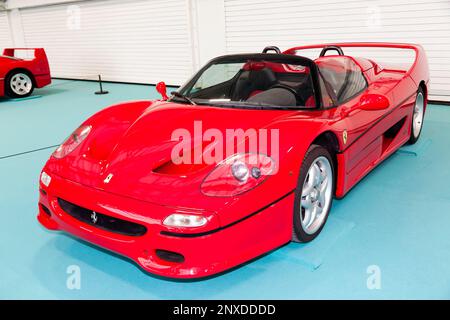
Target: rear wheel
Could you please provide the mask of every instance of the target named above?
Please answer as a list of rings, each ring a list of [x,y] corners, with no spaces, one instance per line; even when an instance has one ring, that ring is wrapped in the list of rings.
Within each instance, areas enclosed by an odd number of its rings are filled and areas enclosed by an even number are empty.
[[[333,201],[334,185],[334,168],[332,158],[328,150],[322,146],[316,145],[312,145],[306,154],[301,167],[299,180],[295,195],[293,226],[293,235],[292,240],[298,242],[308,242],[314,239],[321,231],[327,219]]]
[[[420,136],[422,130],[425,110],[425,96],[422,88],[420,87],[419,87],[416,98],[413,111],[411,131],[410,140],[409,138],[408,144],[412,144],[416,143]]]
[[[11,73],[5,80],[6,86],[6,94],[10,97],[15,98],[26,97],[32,94],[34,89],[34,85],[33,81],[31,77],[28,73],[20,71]]]

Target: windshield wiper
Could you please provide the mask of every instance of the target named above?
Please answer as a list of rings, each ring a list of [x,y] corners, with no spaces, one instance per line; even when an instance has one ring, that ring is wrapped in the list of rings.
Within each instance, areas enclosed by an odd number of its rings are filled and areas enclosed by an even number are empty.
[[[259,108],[261,109],[273,107],[274,106],[269,104],[256,102],[238,101],[223,101],[221,102],[215,102],[210,104],[213,105],[218,105],[237,108],[243,107],[244,109],[245,107],[252,108]]]
[[[197,105],[196,104],[193,100],[186,96],[176,91],[174,91],[170,93],[175,97],[180,98],[189,103],[193,105]]]

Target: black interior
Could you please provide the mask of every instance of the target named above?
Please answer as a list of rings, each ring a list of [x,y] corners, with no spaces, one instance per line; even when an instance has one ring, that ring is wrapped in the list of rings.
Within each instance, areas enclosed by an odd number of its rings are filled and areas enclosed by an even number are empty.
[[[313,90],[311,78],[309,74],[299,73],[275,73],[269,68],[264,68],[260,70],[241,70],[235,77],[228,81],[203,89],[191,94],[191,98],[205,99],[216,98],[227,98],[233,101],[243,101],[254,102],[279,106],[304,106],[306,101],[313,95]]]
[[[237,79],[232,92],[231,97],[232,101],[244,101],[248,99],[253,92],[258,91],[262,91],[267,90],[275,84],[277,83],[277,79],[273,71],[269,68],[265,68],[260,70],[246,71],[241,72],[239,77]]]
[[[296,95],[291,91],[281,87],[275,87],[259,93],[246,100],[252,102],[269,104],[281,106],[293,106],[297,105]]]
[[[221,56],[212,60],[201,69],[184,85],[177,91],[199,104],[216,105],[221,106],[248,107],[247,103],[251,105],[256,104],[271,108],[281,107],[320,108],[322,104],[320,92],[319,71],[314,61],[305,57],[287,54],[271,53],[255,53],[251,54],[238,54]],[[224,67],[222,72],[220,67],[212,67],[227,64],[233,65],[228,69]],[[233,77],[221,82],[214,82],[221,78],[225,79],[229,76]],[[175,97],[175,101],[186,101]],[[271,51],[276,49],[266,48]],[[232,72],[232,74],[225,73]]]

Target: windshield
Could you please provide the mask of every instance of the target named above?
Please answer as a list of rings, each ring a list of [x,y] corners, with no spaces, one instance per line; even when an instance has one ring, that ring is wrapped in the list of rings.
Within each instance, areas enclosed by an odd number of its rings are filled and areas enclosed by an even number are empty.
[[[230,59],[223,58],[214,60],[197,73],[187,84],[177,91],[196,104],[223,105],[241,107],[249,106],[290,108],[307,107],[312,108],[316,107],[310,69],[302,60],[288,59],[279,56],[267,58],[263,55],[249,56],[242,55],[238,59],[235,55]],[[188,102],[179,95],[171,97],[175,102]]]
[[[367,83],[360,67],[354,62],[352,58],[345,56],[324,56],[315,60],[319,70],[321,84],[325,90],[321,90],[323,97],[323,103],[325,107],[344,103],[357,95],[367,88]]]

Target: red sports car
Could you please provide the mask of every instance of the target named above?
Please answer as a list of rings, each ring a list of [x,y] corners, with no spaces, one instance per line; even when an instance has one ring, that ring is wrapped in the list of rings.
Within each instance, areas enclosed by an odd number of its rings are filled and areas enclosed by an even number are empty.
[[[34,49],[24,48],[10,48],[4,50],[3,55],[0,55],[0,97],[5,95],[14,98],[26,97],[32,94],[34,88],[41,88],[51,83],[51,78],[49,66],[45,51],[41,48]],[[15,55],[18,51],[27,53],[30,58],[19,58]]]
[[[425,53],[420,45],[377,43],[345,43],[291,48],[283,53],[272,47],[275,53],[242,54],[222,56],[211,61],[167,99],[162,83],[157,87],[164,98],[157,101],[140,101],[123,103],[104,109],[87,120],[57,148],[44,167],[40,177],[39,221],[48,229],[65,231],[87,241],[130,258],[146,271],[167,277],[190,278],[209,276],[234,267],[291,241],[309,242],[320,233],[327,219],[334,197],[341,198],[373,168],[406,143],[415,143],[420,135],[427,101],[428,69]],[[409,67],[402,66],[386,68],[371,60],[347,56],[343,51],[348,47],[386,47],[415,51],[415,62]],[[302,49],[324,48],[315,61],[301,56]]]

